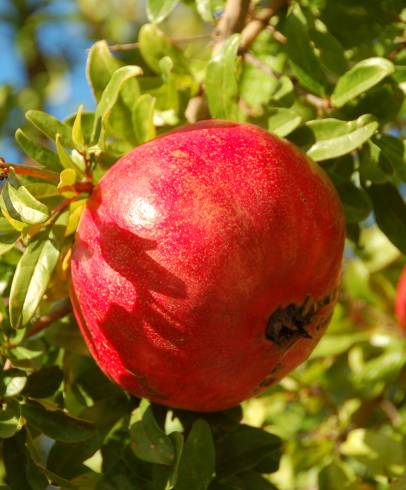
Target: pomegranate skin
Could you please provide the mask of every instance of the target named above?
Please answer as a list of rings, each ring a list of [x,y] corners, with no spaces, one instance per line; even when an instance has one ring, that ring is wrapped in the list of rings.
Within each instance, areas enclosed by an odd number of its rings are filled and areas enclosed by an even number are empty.
[[[400,276],[397,286],[396,292],[395,307],[395,311],[397,319],[403,333],[406,335],[406,267],[404,267]]]
[[[324,332],[335,304],[341,268],[345,231],[342,207],[334,188],[325,173],[292,145],[253,125],[211,120],[183,127],[136,148],[117,162],[100,181],[88,202],[77,231],[71,266],[71,298],[77,320],[91,353],[104,373],[128,392],[163,405],[199,411],[216,411],[231,407],[269,387],[307,358]]]

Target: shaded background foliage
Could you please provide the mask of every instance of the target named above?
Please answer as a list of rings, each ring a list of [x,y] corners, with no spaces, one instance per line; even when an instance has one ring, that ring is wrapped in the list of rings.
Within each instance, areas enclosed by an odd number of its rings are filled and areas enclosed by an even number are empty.
[[[117,489],[279,490],[389,489],[406,489],[406,347],[393,313],[395,288],[406,254],[405,160],[406,14],[402,0],[313,0],[260,2],[151,0],[145,5],[134,0],[99,1],[1,0],[0,5],[0,144],[3,174],[0,227],[1,355],[0,394],[1,488],[21,489],[70,488],[106,490]],[[162,408],[126,395],[105,378],[88,355],[70,311],[67,290],[70,252],[77,223],[92,185],[119,156],[141,143],[177,125],[206,117],[216,117],[253,122],[296,143],[327,170],[342,199],[347,220],[348,242],[340,299],[328,332],[308,361],[262,396],[224,413],[200,414]]]

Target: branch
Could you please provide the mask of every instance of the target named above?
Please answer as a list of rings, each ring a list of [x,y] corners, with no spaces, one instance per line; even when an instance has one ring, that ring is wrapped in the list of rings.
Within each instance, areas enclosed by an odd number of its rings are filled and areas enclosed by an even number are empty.
[[[262,71],[266,74],[273,78],[279,79],[282,75],[278,73],[275,73],[273,69],[268,65],[254,55],[250,53],[244,53],[243,57],[245,61],[255,67]]]
[[[55,172],[37,167],[24,165],[20,164],[10,163],[6,163],[4,159],[0,156],[0,169],[3,173],[7,173],[8,169],[12,167],[16,174],[28,176],[41,179],[46,180],[53,183],[59,183],[59,174]]]
[[[30,330],[26,337],[26,338],[30,338],[39,333],[45,329],[51,324],[56,321],[66,316],[72,312],[72,309],[70,301],[67,297],[66,299],[60,301],[52,307],[47,314],[42,316],[37,320],[33,322]]]
[[[288,4],[290,0],[274,0],[271,6],[263,9],[258,12],[257,16],[246,25],[241,34],[240,51],[241,52],[247,51],[260,33],[263,30],[267,27],[270,20],[280,9]]]
[[[226,39],[235,32],[239,32],[243,28],[250,4],[250,0],[227,0],[223,14],[218,23],[214,32],[215,46],[215,52],[218,51]]]

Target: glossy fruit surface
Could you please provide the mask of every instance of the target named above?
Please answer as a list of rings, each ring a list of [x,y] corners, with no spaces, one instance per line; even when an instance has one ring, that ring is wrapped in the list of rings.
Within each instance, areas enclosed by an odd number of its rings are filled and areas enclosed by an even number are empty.
[[[77,320],[92,354],[104,372],[129,392],[165,405],[200,411],[213,411],[228,408],[266,389],[307,358],[324,332],[334,307],[341,267],[345,229],[341,204],[332,185],[323,171],[292,145],[252,125],[213,120],[183,127],[138,147],[117,162],[97,185],[80,222],[73,255],[71,297]]]
[[[399,280],[397,285],[396,296],[395,308],[396,316],[401,327],[404,333],[406,334],[406,266],[402,272]]]

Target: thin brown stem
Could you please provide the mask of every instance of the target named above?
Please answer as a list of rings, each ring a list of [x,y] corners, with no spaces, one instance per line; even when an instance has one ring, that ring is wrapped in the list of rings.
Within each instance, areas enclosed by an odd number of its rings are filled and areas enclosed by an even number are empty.
[[[196,42],[198,41],[207,39],[211,37],[211,33],[207,33],[188,37],[170,39],[175,44],[184,44],[192,42]],[[133,50],[139,48],[140,44],[138,41],[133,43],[125,43],[119,44],[109,45],[109,49],[112,51],[128,51]]]
[[[244,52],[248,50],[262,30],[264,30],[268,25],[270,20],[278,11],[290,2],[287,0],[275,0],[271,2],[270,6],[259,11],[255,18],[248,23],[243,30],[241,34],[240,52]]]
[[[215,46],[215,52],[218,51],[226,39],[233,33],[241,31],[245,23],[245,20],[247,16],[250,4],[250,0],[227,0],[223,14],[218,23],[214,32]]]
[[[37,167],[7,162],[6,162],[1,157],[0,162],[0,170],[6,171],[13,167],[16,174],[28,176],[48,181],[54,183],[59,183],[59,173]]]
[[[279,78],[282,76],[278,73],[275,73],[270,66],[265,63],[258,58],[254,55],[250,53],[245,53],[243,56],[245,61],[246,61],[253,66],[259,69],[268,75],[273,78]]]

